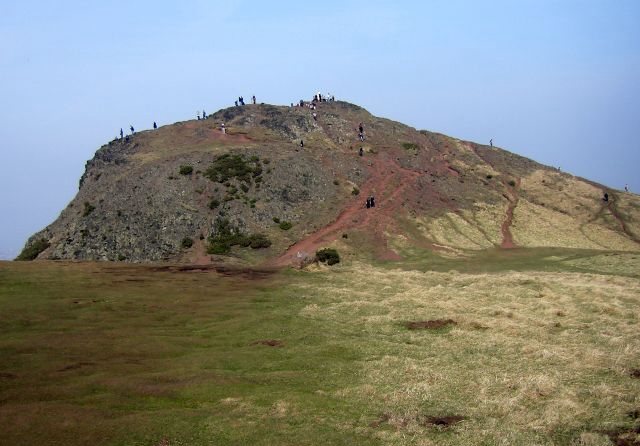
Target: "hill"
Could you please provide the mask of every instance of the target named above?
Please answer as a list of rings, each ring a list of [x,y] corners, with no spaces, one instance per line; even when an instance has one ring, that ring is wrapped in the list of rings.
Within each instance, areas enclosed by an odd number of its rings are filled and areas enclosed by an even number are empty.
[[[196,263],[227,262],[285,264],[305,263],[319,247],[332,246],[349,258],[393,260],[412,257],[429,250],[458,257],[468,251],[499,247],[557,247],[628,251],[640,250],[640,199],[538,163],[505,150],[416,129],[372,115],[359,106],[340,101],[317,103],[317,120],[308,107],[291,107],[262,104],[225,108],[205,119],[180,122],[102,145],[86,166],[77,195],[53,223],[31,237],[19,258],[129,261],[134,262],[163,261]],[[363,205],[369,196],[375,196],[375,208],[368,209]],[[358,137],[360,123],[364,131],[364,142]]]

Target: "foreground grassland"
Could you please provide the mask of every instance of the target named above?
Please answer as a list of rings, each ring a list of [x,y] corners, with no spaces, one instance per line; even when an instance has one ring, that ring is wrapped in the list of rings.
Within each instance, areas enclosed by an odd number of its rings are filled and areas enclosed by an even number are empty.
[[[637,444],[640,379],[632,376],[640,367],[640,254],[577,251],[513,250],[488,252],[462,259],[429,258],[402,264],[373,265],[356,263],[304,272],[226,275],[210,271],[180,271],[176,268],[66,263],[0,263],[0,444],[15,445],[394,445],[582,445]],[[411,321],[435,328],[409,330]]]

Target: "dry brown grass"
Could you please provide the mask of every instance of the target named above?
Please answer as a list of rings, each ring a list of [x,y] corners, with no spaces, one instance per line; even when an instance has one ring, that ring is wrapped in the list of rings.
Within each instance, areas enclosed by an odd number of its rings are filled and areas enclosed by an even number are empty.
[[[637,329],[640,316],[640,279],[575,273],[527,273],[475,274],[389,271],[361,264],[342,270],[339,279],[302,288],[300,292],[313,301],[301,311],[300,316],[324,324],[334,325],[341,335],[348,337],[356,333],[363,339],[362,347],[370,357],[360,363],[360,381],[335,392],[336,398],[367,402],[385,416],[376,427],[368,427],[386,444],[417,444],[429,437],[437,444],[606,444],[600,430],[624,419],[624,414],[640,405],[640,384],[627,376],[640,357],[640,336]],[[433,437],[433,427],[426,427],[420,420],[427,416],[443,416],[453,414],[468,417],[445,435]],[[445,333],[406,330],[405,320],[454,319],[458,324]]]

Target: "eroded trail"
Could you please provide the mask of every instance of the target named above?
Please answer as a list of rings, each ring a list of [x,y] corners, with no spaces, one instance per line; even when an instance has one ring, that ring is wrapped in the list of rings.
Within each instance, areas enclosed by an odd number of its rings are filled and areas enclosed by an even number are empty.
[[[513,240],[513,236],[511,232],[511,228],[513,221],[514,211],[519,201],[519,197],[517,193],[517,189],[520,185],[520,179],[518,178],[514,186],[505,185],[507,192],[506,196],[509,202],[505,215],[505,218],[502,223],[501,228],[502,237],[501,248],[513,248],[516,246]]]
[[[369,164],[368,169],[371,177],[360,187],[360,194],[349,201],[334,222],[320,229],[289,247],[282,255],[273,261],[274,265],[281,266],[292,264],[299,264],[306,256],[313,256],[318,249],[330,243],[348,231],[355,229],[367,231],[376,242],[376,254],[379,258],[390,259],[400,259],[399,255],[388,248],[385,232],[401,208],[403,203],[398,199],[406,188],[414,184],[420,173],[400,166],[395,160],[383,154],[370,158],[364,158]],[[375,196],[376,208],[366,209],[365,202],[368,196]]]

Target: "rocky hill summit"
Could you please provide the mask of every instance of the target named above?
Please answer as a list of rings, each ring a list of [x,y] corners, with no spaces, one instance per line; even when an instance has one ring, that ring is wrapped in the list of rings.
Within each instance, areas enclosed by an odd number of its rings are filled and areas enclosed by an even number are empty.
[[[197,263],[224,261],[281,265],[303,263],[321,247],[334,247],[347,256],[394,260],[413,255],[423,249],[454,255],[474,250],[498,247],[561,247],[636,251],[640,249],[640,198],[567,174],[504,150],[425,131],[372,115],[361,107],[342,101],[319,102],[315,111],[306,106],[245,105],[223,109],[205,119],[180,122],[112,141],[101,147],[87,164],[77,195],[54,222],[28,240],[20,258],[96,260],[139,262],[162,261]],[[366,200],[373,196],[375,207],[366,208]]]

